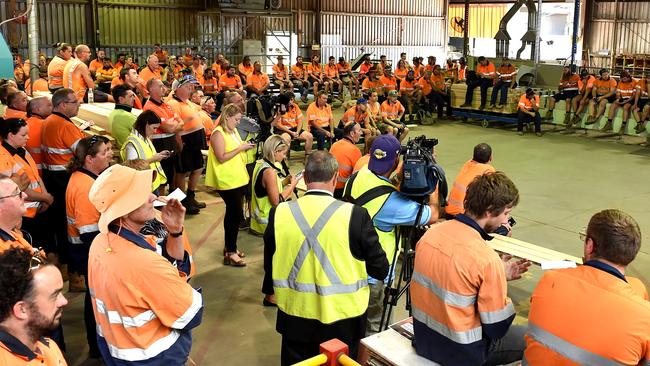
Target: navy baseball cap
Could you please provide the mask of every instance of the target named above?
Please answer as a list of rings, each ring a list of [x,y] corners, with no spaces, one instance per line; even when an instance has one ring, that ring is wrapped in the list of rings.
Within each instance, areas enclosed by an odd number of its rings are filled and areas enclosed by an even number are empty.
[[[392,135],[385,134],[376,137],[370,149],[370,158],[368,168],[373,172],[377,174],[386,174],[394,165],[396,158],[399,154],[401,147],[400,143],[396,137]]]

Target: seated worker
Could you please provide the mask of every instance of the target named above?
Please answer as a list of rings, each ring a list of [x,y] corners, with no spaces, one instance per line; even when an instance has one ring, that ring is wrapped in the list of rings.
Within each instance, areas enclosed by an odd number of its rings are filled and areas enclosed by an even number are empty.
[[[314,55],[312,58],[311,62],[307,67],[307,73],[309,81],[312,84],[313,92],[314,97],[318,94],[319,86],[323,86],[325,82],[323,76],[323,68],[320,62],[320,56]]]
[[[622,119],[622,125],[619,131],[619,135],[623,135],[625,131],[630,114],[630,111],[636,102],[637,98],[637,81],[633,79],[628,71],[622,71],[616,90],[616,98],[610,106],[607,122],[602,130],[605,131],[613,131],[613,121],[619,108],[623,108]]]
[[[453,216],[465,213],[464,202],[468,185],[478,176],[488,173],[492,173],[496,170],[492,165],[492,150],[490,145],[486,143],[480,143],[474,147],[472,160],[465,162],[453,183],[445,209],[447,216]]]
[[[287,66],[283,64],[284,57],[280,55],[277,58],[277,64],[272,66],[272,71],[274,78],[274,82],[279,88],[279,93],[283,94],[287,91],[293,93],[294,86],[289,77],[289,71]]]
[[[388,263],[392,265],[396,251],[396,232],[398,226],[414,226],[421,205],[407,196],[399,192],[390,179],[397,170],[400,162],[400,143],[393,135],[382,135],[375,138],[371,146],[368,158],[367,167],[363,167],[356,173],[352,175],[345,186],[344,199],[367,209],[383,250],[386,254]],[[384,284],[388,282],[390,278],[376,278],[369,277],[370,295],[368,310],[368,321],[366,329],[367,335],[373,334],[379,331],[383,308]],[[432,224],[438,219],[439,203],[438,196],[434,192],[428,204],[423,206],[418,226]],[[361,202],[363,194],[367,197]],[[374,190],[377,193],[368,193]],[[395,272],[393,267],[390,272]]]
[[[370,93],[368,100],[368,109],[367,107],[369,125],[364,127],[371,129],[373,135],[378,135],[384,133],[392,133],[392,127],[388,127],[382,123],[382,119],[381,106],[378,100],[378,93],[374,91]],[[390,129],[390,132],[387,130]]]
[[[343,84],[343,86],[347,86],[349,94],[350,93],[352,99],[357,98],[359,94],[359,82],[357,78],[353,74],[351,68],[349,64],[344,57],[340,57],[337,66],[339,76]],[[354,84],[354,94],[352,91],[352,87]],[[343,93],[343,89],[341,89],[341,93]]]
[[[504,107],[507,103],[508,90],[515,87],[516,83],[515,82],[517,74],[517,70],[507,57],[504,57],[496,73],[497,80],[495,85],[493,87],[491,98],[491,102],[490,109],[498,108],[500,109]],[[498,106],[496,104],[499,91],[501,94]]]
[[[205,66],[205,59],[201,56],[197,55],[193,57],[193,58],[191,66],[188,68],[192,71],[192,76],[194,76],[201,85],[204,81]]]
[[[203,83],[202,88],[204,95],[209,96],[215,98],[220,91],[219,86],[218,78],[214,76],[214,71],[211,69],[206,69],[204,75]]]
[[[244,84],[247,84],[247,78],[252,74],[254,70],[254,66],[251,63],[250,57],[248,56],[244,56],[242,61],[237,67],[238,74]]]
[[[390,68],[390,65],[388,64],[387,57],[386,55],[380,55],[380,61],[377,66],[378,72],[382,74],[383,74],[386,68]]]
[[[359,81],[360,82],[361,82],[367,77],[367,73],[372,69],[374,69],[373,64],[371,61],[370,56],[366,55],[368,56],[365,56],[362,63],[359,67],[359,71],[357,77]]]
[[[481,100],[479,109],[483,110],[485,108],[487,97],[487,89],[493,85],[496,78],[496,70],[494,64],[490,62],[487,58],[481,55],[478,59],[479,64],[476,69],[476,78],[468,84],[467,90],[465,98],[465,103],[460,107],[465,108],[469,108],[472,104],[473,95],[475,88],[480,87]]]
[[[346,124],[343,128],[343,138],[334,143],[330,148],[330,152],[336,159],[338,163],[338,173],[334,193],[334,197],[338,199],[342,198],[344,187],[349,178],[352,174],[355,164],[362,155],[360,149],[356,146],[361,136],[362,132],[359,124],[355,122]]]
[[[272,125],[274,133],[279,134],[284,140],[286,145],[290,145],[291,140],[295,140],[305,141],[305,159],[312,153],[313,135],[309,132],[309,128],[305,124],[302,112],[299,107],[295,102],[295,94],[291,92],[284,94],[289,97],[290,102],[286,112],[273,120]]]
[[[456,79],[456,83],[461,83],[466,82],[467,72],[467,65],[466,61],[464,57],[460,57],[457,64],[457,70],[458,78]]]
[[[397,79],[398,83],[398,91],[400,87],[401,89],[400,83],[401,85],[401,81],[405,79],[409,70],[407,66],[407,63],[403,60],[399,60],[395,69],[394,74]]]
[[[392,74],[392,70],[388,67],[383,70],[383,75],[378,79],[381,83],[382,89],[379,91],[382,97],[380,102],[383,102],[390,91],[394,90],[398,90],[398,82],[396,77]]]
[[[424,108],[425,112],[429,115],[434,112],[434,102],[432,96],[433,86],[432,75],[432,71],[425,70],[424,75],[417,81],[417,85],[421,93],[417,102],[420,105],[424,104]]]
[[[391,91],[388,95],[388,99],[381,104],[381,108],[382,122],[388,126],[392,127],[392,134],[402,142],[408,134],[409,130],[404,123],[401,122],[403,115],[404,117],[405,110],[403,106],[397,98],[397,91]]]
[[[430,79],[432,83],[432,91],[431,95],[430,95],[434,105],[436,105],[438,118],[439,119],[443,118],[443,108],[446,103],[446,113],[447,117],[452,117],[452,109],[450,101],[451,96],[446,84],[444,76],[439,65],[435,65]]]
[[[451,58],[446,60],[446,66],[444,70],[445,81],[449,83],[450,84],[454,84],[458,78],[458,70],[456,65],[452,59]]]
[[[308,67],[303,62],[303,57],[299,55],[296,59],[296,64],[291,67],[291,71],[290,80],[294,84],[298,91],[301,95],[301,101],[306,104],[307,100],[308,88],[310,87],[310,83],[308,79],[309,76],[308,71]]]
[[[637,100],[633,109],[633,113],[636,120],[637,124],[635,128],[635,132],[639,134],[645,130],[645,123],[648,118],[650,114],[650,72],[645,72],[643,78],[640,79],[637,86]]]
[[[335,62],[335,56],[330,56],[328,60],[328,64],[324,68],[324,77],[325,93],[329,92],[332,99],[334,98],[334,90],[336,89],[338,92],[338,99],[343,101],[343,84],[339,77],[337,64]]]
[[[307,124],[309,129],[317,143],[318,150],[323,150],[325,147],[325,141],[326,137],[330,141],[330,145],[335,136],[335,131],[331,107],[327,102],[327,94],[322,91],[316,94],[316,100],[310,104],[306,112],[307,116]]]
[[[525,336],[527,345],[524,355],[524,364],[535,366],[566,366],[579,364],[600,365],[645,365],[650,359],[650,304],[647,300],[647,292],[642,282],[626,275],[626,269],[635,258],[641,246],[641,233],[638,223],[629,215],[619,210],[609,209],[600,212],[591,217],[585,235],[580,237],[584,244],[584,265],[573,268],[546,271],[534,290],[530,302],[528,329]]]
[[[85,63],[90,59],[91,52],[87,45],[80,44],[75,49],[75,58],[71,58],[66,64],[63,70],[63,87],[73,89],[79,102],[89,102],[89,94],[91,94],[94,102],[115,102],[112,96],[95,89],[94,82]]]
[[[37,364],[67,366],[66,361],[60,348],[52,339],[45,337],[47,333],[58,327],[61,321],[63,309],[68,302],[63,293],[63,281],[61,273],[56,266],[49,264],[43,259],[29,250],[19,247],[12,247],[0,252],[0,285],[2,289],[0,296],[0,364],[9,366],[18,365],[33,365]],[[9,198],[16,201],[16,196]],[[20,190],[17,196],[21,195]]]
[[[592,92],[593,84],[596,79],[593,75],[591,75],[587,69],[584,68],[580,70],[580,74],[579,91],[577,96],[573,100],[573,104],[572,108],[575,112],[575,114],[571,120],[570,126],[579,125],[581,124],[581,114],[589,104],[593,96]],[[571,132],[571,128],[567,128],[567,131]]]
[[[25,80],[24,89],[27,95],[31,97],[37,92],[45,93],[49,92],[49,88],[47,80],[47,66],[39,66],[39,78],[35,81],[33,86],[32,86],[30,77]]]
[[[407,108],[410,119],[415,119],[412,116],[415,104],[421,99],[422,91],[419,86],[413,70],[409,70],[407,74],[405,79],[400,82],[399,97],[401,104]]]
[[[98,85],[98,89],[102,90],[104,92],[109,92],[110,90],[112,81],[120,75],[113,66],[109,57],[105,57],[103,60],[102,67],[98,68],[95,73],[95,77]]]
[[[236,73],[236,68],[233,66],[229,66],[227,69],[227,73],[219,78],[219,87],[223,93],[228,92],[235,92],[239,93],[244,98],[246,94],[243,88],[242,80]]]
[[[424,74],[425,70],[425,66],[422,63],[422,59],[419,57],[413,57],[412,61],[413,61],[412,69],[414,72],[414,76],[416,80],[420,79]]]
[[[442,365],[501,365],[521,360],[525,347],[524,334],[525,326],[511,326],[516,314],[512,302],[507,296],[507,281],[519,279],[528,269],[530,262],[524,260],[510,261],[510,256],[502,257],[485,243],[493,238],[488,234],[507,223],[511,212],[519,200],[519,193],[513,182],[500,171],[477,177],[468,187],[465,202],[465,214],[459,214],[453,219],[431,226],[417,243],[414,268],[410,286],[416,354]]]
[[[379,93],[381,99],[385,100],[383,92],[383,84],[377,75],[377,72],[375,68],[373,68],[368,71],[366,76],[363,80],[361,84],[361,91],[364,96],[369,94],[373,89]]]
[[[607,103],[613,103],[616,99],[616,94],[617,82],[610,75],[608,69],[601,69],[599,72],[600,78],[595,80],[593,83],[592,94],[592,99],[589,104],[589,117],[585,124],[586,125],[591,125],[597,123],[602,115],[603,115],[606,108]]]
[[[579,94],[580,78],[579,76],[575,74],[573,65],[566,65],[563,69],[563,73],[559,82],[558,93],[554,94],[550,99],[548,109],[544,117],[545,120],[553,120],[553,112],[556,102],[559,101],[564,100],[566,109],[564,123],[568,129],[572,121],[571,114],[571,109],[574,104],[573,99]]]
[[[251,74],[247,76],[246,83],[246,87],[247,95],[251,96],[254,95],[260,96],[266,94],[270,84],[269,78],[267,74],[262,72],[260,63],[256,61],[253,65],[254,70]]]
[[[339,124],[339,128],[351,123],[358,123],[364,136],[364,141],[366,145],[364,150],[367,151],[368,145],[367,145],[369,137],[375,135],[379,135],[379,130],[371,124],[368,108],[368,101],[363,98],[358,98],[356,105],[348,109],[343,115]]]
[[[541,117],[539,113],[539,96],[535,94],[534,89],[528,88],[525,93],[521,95],[518,105],[518,119],[517,132],[520,136],[524,134],[523,130],[524,124],[534,122],[535,129],[535,133],[538,137],[542,137],[541,126]]]
[[[97,322],[98,343],[103,360],[110,365],[140,364],[181,365],[187,361],[192,343],[190,331],[201,323],[203,311],[203,300],[201,292],[192,288],[178,269],[156,251],[157,244],[154,237],[140,234],[145,224],[156,217],[153,203],[156,197],[151,191],[151,184],[154,179],[154,170],[139,171],[119,165],[114,165],[102,172],[93,183],[89,195],[90,201],[101,214],[98,224],[100,233],[94,239],[90,249],[88,267],[94,315]],[[177,262],[190,262],[189,254],[184,250],[184,218],[185,210],[178,200],[166,198],[161,217],[169,236],[166,243],[166,253]],[[114,322],[114,316],[124,319],[132,319],[131,322]],[[148,315],[146,319],[137,318],[143,312]]]

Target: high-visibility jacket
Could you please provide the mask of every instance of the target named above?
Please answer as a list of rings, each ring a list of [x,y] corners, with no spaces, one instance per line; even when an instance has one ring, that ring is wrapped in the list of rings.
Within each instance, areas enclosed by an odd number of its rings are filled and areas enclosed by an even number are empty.
[[[579,89],[580,78],[579,76],[575,74],[571,74],[569,78],[564,78],[563,76],[560,80],[559,85],[559,90],[562,91],[578,91]]]
[[[15,229],[10,232],[6,232],[0,228],[0,253],[12,248],[21,248],[33,252],[34,250],[30,243],[25,240],[21,231],[17,229]]]
[[[29,130],[28,134],[29,138],[27,142],[25,147],[32,157],[37,167],[40,175],[43,169],[42,158],[42,127],[44,120],[39,116],[33,115],[26,120]]]
[[[108,365],[127,365],[136,362],[140,365],[185,365],[191,346],[190,330],[200,324],[203,310],[202,295],[191,287],[168,260],[156,253],[156,240],[151,236],[142,236],[123,227],[110,226],[108,233],[101,233],[96,236],[90,248],[88,266],[88,279],[94,314],[97,324],[98,345],[103,358]]]
[[[38,78],[34,83],[33,87],[32,87],[30,78],[29,78],[25,81],[25,85],[24,88],[27,95],[31,97],[32,96],[34,92],[48,92],[49,88],[47,80],[43,78]]]
[[[53,171],[65,171],[68,163],[72,158],[74,150],[80,139],[84,138],[83,134],[75,124],[67,117],[54,111],[50,116],[47,117],[42,127],[42,153],[44,168]]]
[[[228,88],[237,89],[241,88],[242,86],[242,82],[240,76],[236,75],[232,76],[232,77],[227,74],[223,74],[219,79],[219,85],[220,89]]]
[[[497,74],[502,81],[507,82],[512,82],[513,78],[516,76],[517,72],[516,68],[512,65],[500,65],[500,66],[496,74]]]
[[[172,126],[178,123],[182,122],[180,118],[168,104],[164,102],[157,102],[150,98],[145,104],[142,111],[152,110],[161,120],[161,126]],[[159,127],[150,138],[153,139],[165,138],[175,136],[175,133],[168,133],[164,131]]]
[[[358,159],[362,156],[361,152],[353,142],[345,137],[344,138],[334,143],[330,148],[330,152],[336,159],[338,163],[338,175],[336,184],[336,188],[339,189],[343,188],[348,180]]]
[[[306,73],[307,70],[304,64],[299,65],[297,64],[291,67],[291,72],[292,78],[304,80]]]
[[[275,79],[280,80],[286,80],[288,75],[288,67],[285,65],[279,66],[281,65],[277,64],[272,67],[272,71],[275,78]]]
[[[495,172],[495,168],[491,165],[486,163],[479,163],[473,160],[469,160],[464,164],[454,182],[445,209],[446,213],[450,215],[455,215],[460,213],[464,213],[464,199],[466,194],[467,186],[478,176],[491,172]]]
[[[367,168],[367,165],[359,170],[354,179],[348,182],[346,188],[346,194],[349,190],[352,199],[357,200],[365,193],[377,187],[388,187],[384,193],[367,202],[362,205],[368,212],[369,216],[374,220],[375,217],[379,212],[389,197],[392,192],[396,191],[396,187],[389,182],[380,178]],[[396,227],[387,232],[382,230],[375,226],[375,230],[379,238],[379,241],[387,257],[388,262],[391,263],[396,249],[395,243],[396,233]]]
[[[43,337],[39,338],[36,342],[36,347],[39,352],[33,352],[28,346],[23,344],[15,337],[4,331],[0,331],[0,364],[4,366],[66,366],[67,364],[63,355],[57,344],[51,339]]]
[[[383,89],[384,92],[388,92],[393,90],[397,90],[397,78],[394,76],[389,77],[385,75],[382,75],[379,79],[382,85]]]
[[[417,243],[414,270],[411,283],[411,295],[417,353],[441,364],[476,365],[483,364],[489,343],[504,336],[515,316],[513,304],[507,296],[507,285],[503,263],[497,253],[486,244],[485,240],[488,236],[482,229],[469,226],[478,224],[461,214],[455,219],[432,226]],[[450,362],[449,357],[453,358],[458,362]]]
[[[307,120],[314,125],[322,128],[323,127],[329,126],[332,113],[331,106],[328,104],[321,108],[317,106],[317,102],[312,102],[308,107],[306,112],[307,116]]]
[[[523,365],[551,365],[555,366],[584,365],[650,365],[650,303],[642,298],[623,278],[590,265],[588,263],[577,268],[546,271],[532,294],[528,328],[526,336],[527,347],[524,354]]]
[[[28,188],[39,193],[43,192],[43,183],[40,177],[37,166],[28,151],[24,151],[24,158],[14,149],[10,146],[5,146],[4,141],[1,147],[0,145],[0,159],[10,159],[12,166],[13,164],[12,172],[19,175],[26,174],[29,179],[29,184]],[[35,217],[41,205],[41,203],[37,201],[30,201],[26,199],[25,202],[26,211],[24,217],[32,218]]]
[[[488,61],[488,65],[484,66],[480,64],[479,63],[476,69],[477,76],[481,77],[482,78],[490,78],[496,76],[496,69],[494,64]]]
[[[13,109],[14,108],[7,107],[4,111],[3,116],[1,116],[5,119],[15,118],[22,119],[26,119],[26,112]]]
[[[637,88],[640,92],[640,98],[648,99],[648,79],[644,78],[642,79],[640,79],[637,85]]]
[[[154,156],[157,152],[150,139],[145,139],[134,129],[128,137],[121,149],[121,154],[122,160],[126,160],[126,146],[130,144],[134,147],[138,155],[138,159],[147,160]],[[155,161],[150,163],[150,168],[157,172],[156,177],[152,184],[152,191],[156,190],[159,186],[164,184],[167,182],[167,178],[161,165],[160,162]]]
[[[48,65],[48,69],[47,73],[48,75],[48,84],[50,88],[63,88],[63,71],[66,65],[69,61],[64,60],[58,56],[55,56]]]
[[[258,149],[254,148],[248,150],[244,152],[246,165],[255,163],[257,159],[257,150]],[[251,143],[257,134],[249,133],[247,135],[245,139],[241,138],[241,135],[239,130],[237,130],[237,133],[244,142]]]
[[[624,99],[633,97],[637,89],[637,81],[633,79],[629,82],[619,82],[617,88],[617,92],[620,93],[620,97]]]
[[[174,96],[167,101],[167,104],[171,107],[175,114],[179,115],[183,122],[183,128],[179,135],[187,135],[203,129],[203,124],[197,109],[194,107],[192,102],[188,100],[183,101]]]
[[[66,206],[67,225],[68,241],[72,244],[84,244],[80,235],[99,232],[98,222],[100,218],[100,214],[95,207],[90,201],[89,196],[90,189],[96,178],[94,174],[84,169],[72,173],[66,189],[66,196],[65,194]]]
[[[403,106],[399,100],[395,101],[395,103],[391,104],[388,99],[381,104],[381,108],[382,116],[390,120],[396,120],[400,113],[404,112],[405,110]]]
[[[222,163],[218,160],[210,143],[206,171],[205,185],[213,187],[219,190],[227,190],[245,186],[249,181],[249,176],[246,167],[247,158],[245,152],[241,151],[230,159]],[[219,125],[214,129],[213,134],[218,133],[222,135],[224,142],[224,152],[227,153],[234,150],[244,143],[239,135],[237,131],[228,132],[224,131],[223,126]]]
[[[297,200],[281,203],[275,208],[274,225],[275,241],[283,245],[278,245],[272,259],[272,274],[274,291],[279,309],[290,316],[316,320],[324,324],[330,324],[340,320],[356,317],[366,313],[369,298],[368,277],[364,262],[354,258],[349,249],[349,226],[353,205],[335,199],[328,195],[305,195]]]
[[[297,128],[302,122],[303,116],[302,112],[295,102],[292,102],[285,114],[281,115],[279,120],[279,124],[287,128]],[[305,130],[309,130],[309,126],[306,126]]]
[[[539,95],[535,95],[534,98],[534,102],[529,99],[526,95],[527,94],[522,94],[519,101],[518,105],[518,109],[523,111],[532,112],[534,108],[535,107],[539,108],[539,103],[540,99]]]
[[[268,194],[263,197],[258,197],[255,190],[258,179],[261,180],[260,172],[262,172],[266,169],[275,169],[265,160],[258,160],[254,169],[251,182],[251,190],[252,194],[251,207],[251,219],[250,226],[253,231],[262,235],[265,231],[268,223],[269,212],[273,206],[270,201]],[[283,191],[282,181],[276,173],[276,183],[279,194]],[[274,163],[276,169],[280,170],[282,168],[278,162]]]
[[[593,82],[593,87],[594,89],[595,87],[597,96],[602,96],[607,94],[616,89],[617,85],[617,81],[610,77],[609,79],[605,80],[600,79],[595,79]]]
[[[81,75],[81,74],[75,72],[83,63],[77,59],[73,57],[65,66],[63,72],[63,87],[73,89],[77,98],[81,102],[85,95],[88,88],[85,81]]]
[[[401,95],[407,95],[412,93],[416,90],[417,82],[416,80],[410,81],[406,79],[405,79],[400,82],[400,86],[399,93]]]

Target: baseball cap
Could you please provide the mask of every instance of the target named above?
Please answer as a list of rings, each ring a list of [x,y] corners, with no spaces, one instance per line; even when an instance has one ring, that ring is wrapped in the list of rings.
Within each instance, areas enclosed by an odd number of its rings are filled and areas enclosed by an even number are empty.
[[[364,98],[362,97],[357,100],[357,104],[367,104],[367,100]]]
[[[277,57],[277,60],[284,60],[284,57],[281,55]]]
[[[398,96],[398,91],[396,90],[391,90],[390,92],[389,90],[388,96]]]
[[[150,197],[153,177],[153,170],[138,171],[121,165],[113,165],[100,174],[95,181],[90,189],[89,196],[90,201],[101,214],[98,224],[101,233],[107,233],[109,224],[116,219],[126,215],[134,211],[147,202]]]
[[[396,158],[399,154],[401,147],[400,143],[396,137],[392,135],[381,135],[376,137],[370,149],[370,158],[368,168],[373,172],[377,174],[384,174],[390,170],[393,166]]]
[[[190,75],[186,75],[181,78],[177,80],[176,79],[177,83],[175,83],[175,88],[173,84],[172,89],[174,90],[178,88],[187,84],[193,84],[198,85],[200,84],[196,78],[194,76]]]

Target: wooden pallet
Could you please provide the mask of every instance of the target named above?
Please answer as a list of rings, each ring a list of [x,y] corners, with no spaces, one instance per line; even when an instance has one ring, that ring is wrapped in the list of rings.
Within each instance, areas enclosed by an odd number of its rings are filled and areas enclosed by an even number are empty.
[[[534,263],[540,265],[544,262],[555,261],[571,261],[577,264],[582,264],[582,259],[571,255],[529,243],[524,241],[509,237],[496,234],[491,234],[494,238],[487,242],[495,251],[512,255],[521,258],[529,260]]]

